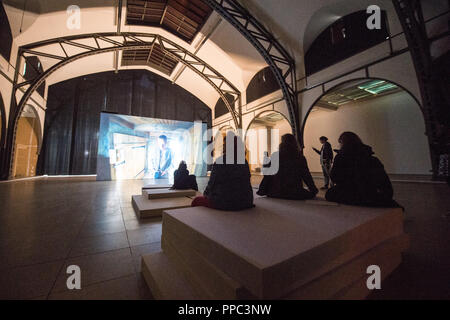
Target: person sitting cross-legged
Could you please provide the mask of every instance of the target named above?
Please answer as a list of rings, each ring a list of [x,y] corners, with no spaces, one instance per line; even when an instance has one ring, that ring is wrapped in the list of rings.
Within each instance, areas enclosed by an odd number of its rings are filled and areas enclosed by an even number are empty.
[[[185,161],[181,161],[177,170],[175,170],[174,175],[174,183],[171,189],[176,190],[181,190],[192,189],[198,191],[198,187],[195,175],[189,175],[189,171],[187,170],[187,166]]]
[[[358,136],[352,132],[345,132],[340,135],[339,141],[341,148],[335,158],[334,162],[330,175],[335,185],[328,190],[325,197],[328,201],[341,203],[351,205],[355,205],[379,207],[399,207],[399,204],[393,200],[393,187],[381,161],[375,157],[371,147],[364,144]]]
[[[254,207],[253,202],[253,192],[250,180],[251,176],[249,166],[245,158],[245,151],[242,141],[234,133],[229,132],[224,140],[224,154],[216,160],[212,167],[210,178],[203,196],[196,197],[192,203],[192,207],[203,206],[223,210],[235,211],[242,210]]]
[[[262,173],[268,173],[269,170],[273,174],[266,174],[261,183],[257,194],[262,196],[266,195],[270,197],[297,200],[312,199],[317,195],[318,190],[314,183],[308,167],[306,159],[301,153],[295,137],[291,134],[286,134],[282,136],[281,143],[279,147],[279,151],[272,154],[270,166],[264,169]],[[309,189],[307,190],[303,188],[303,181]]]

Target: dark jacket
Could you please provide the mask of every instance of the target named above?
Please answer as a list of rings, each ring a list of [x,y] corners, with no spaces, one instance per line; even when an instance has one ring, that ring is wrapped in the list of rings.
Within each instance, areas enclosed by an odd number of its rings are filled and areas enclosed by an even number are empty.
[[[393,189],[389,178],[384,169],[383,165],[378,158],[374,157],[372,148],[364,144],[359,150],[348,152],[342,150],[336,155],[330,175],[332,180],[336,185],[329,189],[326,195],[326,200],[352,205],[359,205],[381,207],[397,207],[398,205],[393,199]]]
[[[292,155],[285,155],[279,152],[277,152],[272,155],[271,159],[273,159],[271,165],[279,156],[278,172],[274,175],[265,175],[258,191],[258,195],[266,195],[270,197],[296,200],[309,199],[314,198],[318,191],[311,176],[306,159],[301,153],[298,157],[292,157]],[[309,189],[309,191],[303,188],[303,181]]]
[[[321,154],[321,161],[326,162],[332,162],[333,160],[333,152],[331,144],[329,142],[325,142],[322,146],[321,150],[314,149],[320,156]]]
[[[253,192],[249,177],[251,177],[248,163],[242,164],[226,164],[226,157],[222,155],[213,165],[209,181],[204,193],[204,194],[211,202],[213,207],[217,209],[234,211],[241,210],[253,207]]]
[[[198,186],[197,184],[195,175],[189,175],[189,171],[188,170],[177,169],[174,173],[174,183],[171,189],[180,190],[192,189],[198,191]]]

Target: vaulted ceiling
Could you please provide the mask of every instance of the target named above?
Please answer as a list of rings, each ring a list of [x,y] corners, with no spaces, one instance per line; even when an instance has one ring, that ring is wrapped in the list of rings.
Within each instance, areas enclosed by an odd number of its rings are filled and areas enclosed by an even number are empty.
[[[177,65],[178,61],[173,58],[166,53],[161,49],[160,45],[155,42],[150,49],[124,50],[122,54],[122,66],[140,66],[144,65],[155,69],[169,76],[171,75]]]
[[[201,0],[22,0],[3,0],[14,38],[12,56],[13,60],[18,47],[43,40],[72,35],[106,32],[134,32],[159,34],[195,54],[218,71],[244,94],[248,84],[255,74],[268,65],[255,48],[230,24],[213,11]],[[390,0],[323,0],[309,1],[287,0],[246,0],[240,2],[280,41],[296,60],[298,77],[303,76],[303,47],[307,45],[310,37],[317,33],[332,20],[347,13],[358,10],[370,3],[391,3]],[[193,71],[165,55],[156,43],[151,49],[127,50],[120,53],[118,57],[112,52],[84,58],[70,64],[50,76],[47,80],[48,85],[85,74],[112,70],[144,68],[163,76],[191,92],[213,109],[219,97],[216,91]],[[81,10],[79,29],[68,28],[67,23],[70,13],[66,10],[75,3]],[[40,59],[45,70],[56,61],[44,57]],[[118,19],[118,2],[122,2],[121,19]],[[52,50],[61,50],[57,44]],[[306,30],[311,36],[305,37]],[[393,23],[395,30],[397,25]]]
[[[335,111],[340,107],[353,102],[361,102],[370,99],[378,98],[378,97],[402,91],[402,89],[396,85],[388,81],[375,79],[371,80],[364,79],[366,80],[357,80],[348,82],[341,85],[322,96],[320,100],[317,102],[313,111],[323,110],[328,111]]]
[[[121,31],[150,34],[158,34],[195,54],[225,77],[240,91],[244,93],[248,83],[256,73],[267,65],[255,48],[234,28],[201,0],[123,0],[120,21],[118,17],[118,0],[3,0],[14,39],[12,59],[14,59],[18,47],[45,40],[69,36]],[[168,79],[194,94],[212,109],[219,98],[219,94],[203,79],[195,72],[163,53],[156,42],[151,48],[119,52],[118,57],[112,52],[104,53],[87,57],[68,64],[51,75],[47,80],[48,85],[86,74],[113,70],[132,69],[147,69]],[[75,3],[80,9],[80,28],[68,28],[68,20],[73,14],[66,10]],[[47,57],[40,58],[45,71],[58,61]],[[59,55],[63,54],[60,44],[55,44],[45,49],[50,53]],[[74,53],[81,52],[81,49],[63,44],[64,48]],[[95,42],[85,39],[83,45],[95,46]],[[225,36],[227,41],[223,42]]]
[[[201,0],[153,0],[149,1],[139,0],[127,0],[126,24],[130,25],[159,26],[173,33],[179,37],[189,42],[193,40],[195,36],[200,30],[207,20],[213,10]]]

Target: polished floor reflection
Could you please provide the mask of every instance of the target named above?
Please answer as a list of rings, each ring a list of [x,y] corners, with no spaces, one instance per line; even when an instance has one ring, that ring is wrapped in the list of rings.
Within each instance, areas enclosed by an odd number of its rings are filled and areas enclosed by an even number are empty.
[[[136,180],[109,182],[32,180],[10,183],[0,183],[0,299],[152,299],[140,273],[140,255],[160,251],[161,219],[138,220],[131,207],[131,195],[140,193],[143,185],[148,182]],[[411,237],[411,248],[404,258],[404,262],[382,285],[382,290],[372,293],[371,299],[416,298],[450,298],[450,251],[448,247],[450,240],[450,206],[449,187],[443,184],[395,183],[396,198],[406,209],[406,231]],[[66,286],[67,275],[66,270],[69,265],[79,265],[82,273],[82,290],[69,291]],[[199,179],[200,190],[205,187],[207,179]],[[260,177],[253,177],[254,184],[258,183]]]

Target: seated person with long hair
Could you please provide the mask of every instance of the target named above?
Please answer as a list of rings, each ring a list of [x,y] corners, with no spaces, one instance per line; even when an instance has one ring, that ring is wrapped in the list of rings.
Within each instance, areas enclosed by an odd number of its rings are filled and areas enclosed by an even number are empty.
[[[326,194],[326,200],[351,205],[357,205],[379,207],[396,207],[400,206],[393,200],[393,187],[381,161],[375,157],[371,147],[364,144],[359,137],[359,136],[352,132],[343,132],[338,140],[341,148],[335,158],[333,166],[330,173],[331,178],[335,185],[334,187],[330,188]]]
[[[216,160],[212,167],[210,178],[203,196],[197,197],[192,201],[192,206],[203,206],[223,210],[236,211],[254,207],[253,202],[253,192],[250,180],[250,171],[249,166],[245,158],[245,153],[242,141],[231,132],[229,132],[224,140],[224,154]]]
[[[187,170],[187,166],[185,161],[181,161],[177,170],[175,170],[174,175],[174,183],[171,189],[177,190],[181,190],[192,189],[198,191],[198,187],[195,175],[189,175],[189,171]]]
[[[296,138],[291,134],[285,134],[282,137],[278,152],[274,153],[271,157],[271,162],[270,166],[277,172],[273,175],[265,175],[257,193],[259,195],[266,195],[270,197],[296,200],[313,199],[318,192],[308,168],[306,159],[300,151]],[[309,189],[307,190],[303,188],[303,181]],[[267,173],[267,170],[262,171]]]

